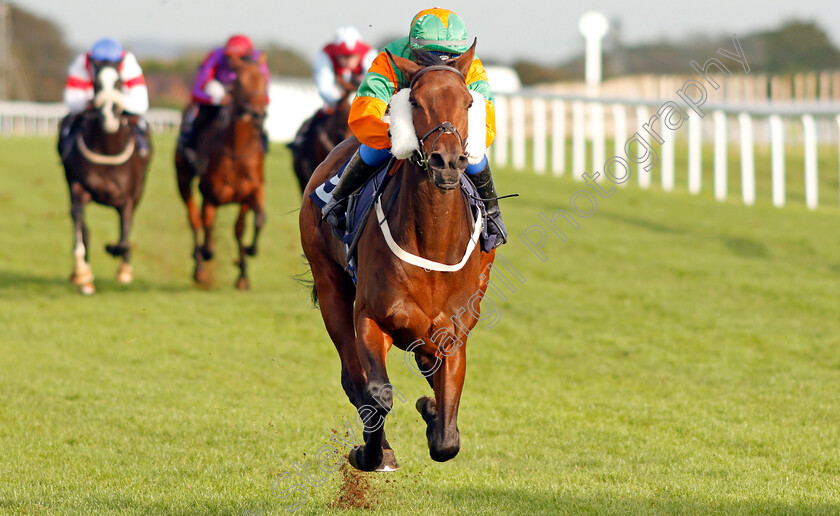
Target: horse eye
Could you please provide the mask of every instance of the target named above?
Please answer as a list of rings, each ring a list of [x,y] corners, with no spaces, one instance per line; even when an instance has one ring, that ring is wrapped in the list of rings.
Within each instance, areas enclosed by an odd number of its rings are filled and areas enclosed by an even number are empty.
[[[474,103],[475,102],[471,100],[467,107],[468,109],[472,107]]]
[[[419,105],[415,98],[409,97],[409,101],[412,107],[415,108],[415,109],[419,107]]]

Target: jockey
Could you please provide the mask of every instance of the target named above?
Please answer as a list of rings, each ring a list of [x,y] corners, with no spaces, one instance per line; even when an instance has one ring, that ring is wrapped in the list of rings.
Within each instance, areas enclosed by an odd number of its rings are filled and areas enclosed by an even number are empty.
[[[78,115],[91,107],[94,96],[95,71],[104,66],[113,66],[119,73],[125,100],[124,111],[129,117],[129,121],[141,153],[149,152],[148,125],[141,117],[149,108],[148,92],[143,74],[136,57],[130,52],[124,51],[120,43],[113,39],[105,38],[95,42],[90,52],[79,55],[69,67],[68,78],[64,92],[64,101],[69,111],[68,116],[62,121],[59,142],[59,153],[65,157],[74,144],[72,136],[77,125]]]
[[[357,88],[361,83],[365,73],[372,64],[377,55],[376,51],[363,41],[360,33],[355,27],[341,27],[336,30],[334,41],[323,48],[316,57],[313,68],[314,79],[318,92],[328,107],[334,107],[343,95],[343,85],[351,86]]]
[[[395,67],[383,49],[377,56],[359,88],[352,105],[349,117],[350,128],[362,144],[356,153],[351,157],[337,186],[332,192],[332,199],[322,210],[323,218],[335,226],[339,222],[347,197],[363,184],[375,171],[391,157],[390,148],[389,124],[382,119],[386,112],[391,96],[400,89],[408,86],[406,79]],[[408,36],[388,44],[385,48],[394,55],[414,60],[413,51],[417,49],[428,51],[438,56],[444,61],[456,58],[470,48],[465,22],[455,13],[446,9],[434,8],[421,11],[413,18]],[[466,171],[484,202],[491,224],[487,224],[488,234],[496,236],[494,248],[507,241],[507,231],[501,219],[497,196],[486,154],[478,164],[468,164]],[[472,63],[466,78],[468,88],[482,95],[485,99],[486,119],[486,146],[490,146],[495,136],[495,116],[494,99],[481,61],[476,57]]]
[[[316,57],[313,67],[314,81],[319,94],[324,101],[325,107],[317,111],[314,116],[306,121],[298,132],[294,141],[288,145],[296,153],[303,154],[311,139],[313,130],[328,116],[348,89],[355,90],[361,83],[365,73],[372,64],[378,52],[364,42],[360,33],[355,27],[348,26],[337,28],[333,41],[322,48]]]
[[[182,128],[180,143],[193,152],[197,135],[216,117],[227,95],[227,88],[236,78],[236,73],[231,67],[231,59],[236,58],[252,61],[256,61],[263,55],[254,48],[252,41],[246,35],[235,35],[230,37],[224,46],[213,50],[206,57],[200,66],[194,82],[192,93],[192,99],[198,108],[191,109],[184,121]],[[267,65],[263,62],[260,67],[266,79],[266,85],[271,81]],[[267,138],[264,130],[262,136],[264,147],[267,151]]]

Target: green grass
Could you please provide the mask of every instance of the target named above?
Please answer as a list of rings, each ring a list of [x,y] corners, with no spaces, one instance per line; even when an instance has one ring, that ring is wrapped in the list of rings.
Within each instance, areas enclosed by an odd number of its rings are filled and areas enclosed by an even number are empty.
[[[499,306],[502,319],[493,330],[480,326],[468,343],[468,373],[460,412],[461,454],[446,464],[429,459],[424,428],[412,402],[429,388],[403,366],[401,352],[393,350],[389,363],[391,381],[410,398],[389,416],[386,430],[403,468],[395,474],[367,474],[374,511],[386,514],[714,513],[837,514],[840,509],[840,400],[837,388],[840,383],[840,213],[834,204],[810,213],[799,202],[778,210],[766,201],[747,209],[735,197],[717,204],[706,190],[700,197],[629,187],[599,201],[598,210],[563,242],[549,235],[543,263],[515,236],[539,221],[537,215],[565,208],[580,182],[497,169],[498,190],[523,194],[502,207],[513,238],[501,251],[528,281]],[[268,162],[268,218],[260,256],[251,261],[251,292],[234,291],[233,207],[221,210],[214,287],[201,291],[191,284],[190,236],[171,167],[172,137],[157,137],[156,154],[133,234],[136,283],[125,287],[114,280],[117,264],[102,248],[117,237],[116,214],[101,207],[88,208],[98,294],[82,298],[70,283],[72,234],[66,188],[50,139],[0,139],[0,514],[284,514],[287,502],[274,497],[269,486],[278,475],[311,457],[354,414],[339,385],[339,360],[307,293],[292,277],[303,272],[297,229],[298,193],[284,148],[275,146]],[[340,473],[312,491],[300,514],[343,512],[327,506],[339,494]]]

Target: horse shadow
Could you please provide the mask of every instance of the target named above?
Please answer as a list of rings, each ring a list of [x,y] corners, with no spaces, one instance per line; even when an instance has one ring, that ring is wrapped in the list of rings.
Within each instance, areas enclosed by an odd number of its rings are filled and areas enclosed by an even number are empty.
[[[9,291],[21,291],[31,293],[54,295],[62,291],[78,296],[78,288],[65,276],[58,276],[42,275],[16,271],[0,270],[0,294]],[[194,291],[193,285],[187,283],[181,284],[170,282],[157,282],[142,278],[137,278],[129,285],[120,284],[115,278],[103,278],[96,283],[101,285],[103,293],[114,294],[132,294],[149,292],[170,293],[176,293]]]

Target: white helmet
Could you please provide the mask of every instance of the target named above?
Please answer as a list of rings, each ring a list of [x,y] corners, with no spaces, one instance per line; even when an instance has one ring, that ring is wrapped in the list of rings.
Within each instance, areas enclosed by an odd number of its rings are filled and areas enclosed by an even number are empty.
[[[348,54],[353,52],[358,42],[362,41],[362,37],[359,31],[355,27],[349,26],[339,27],[336,31],[334,40],[334,44],[339,47],[340,50]]]

